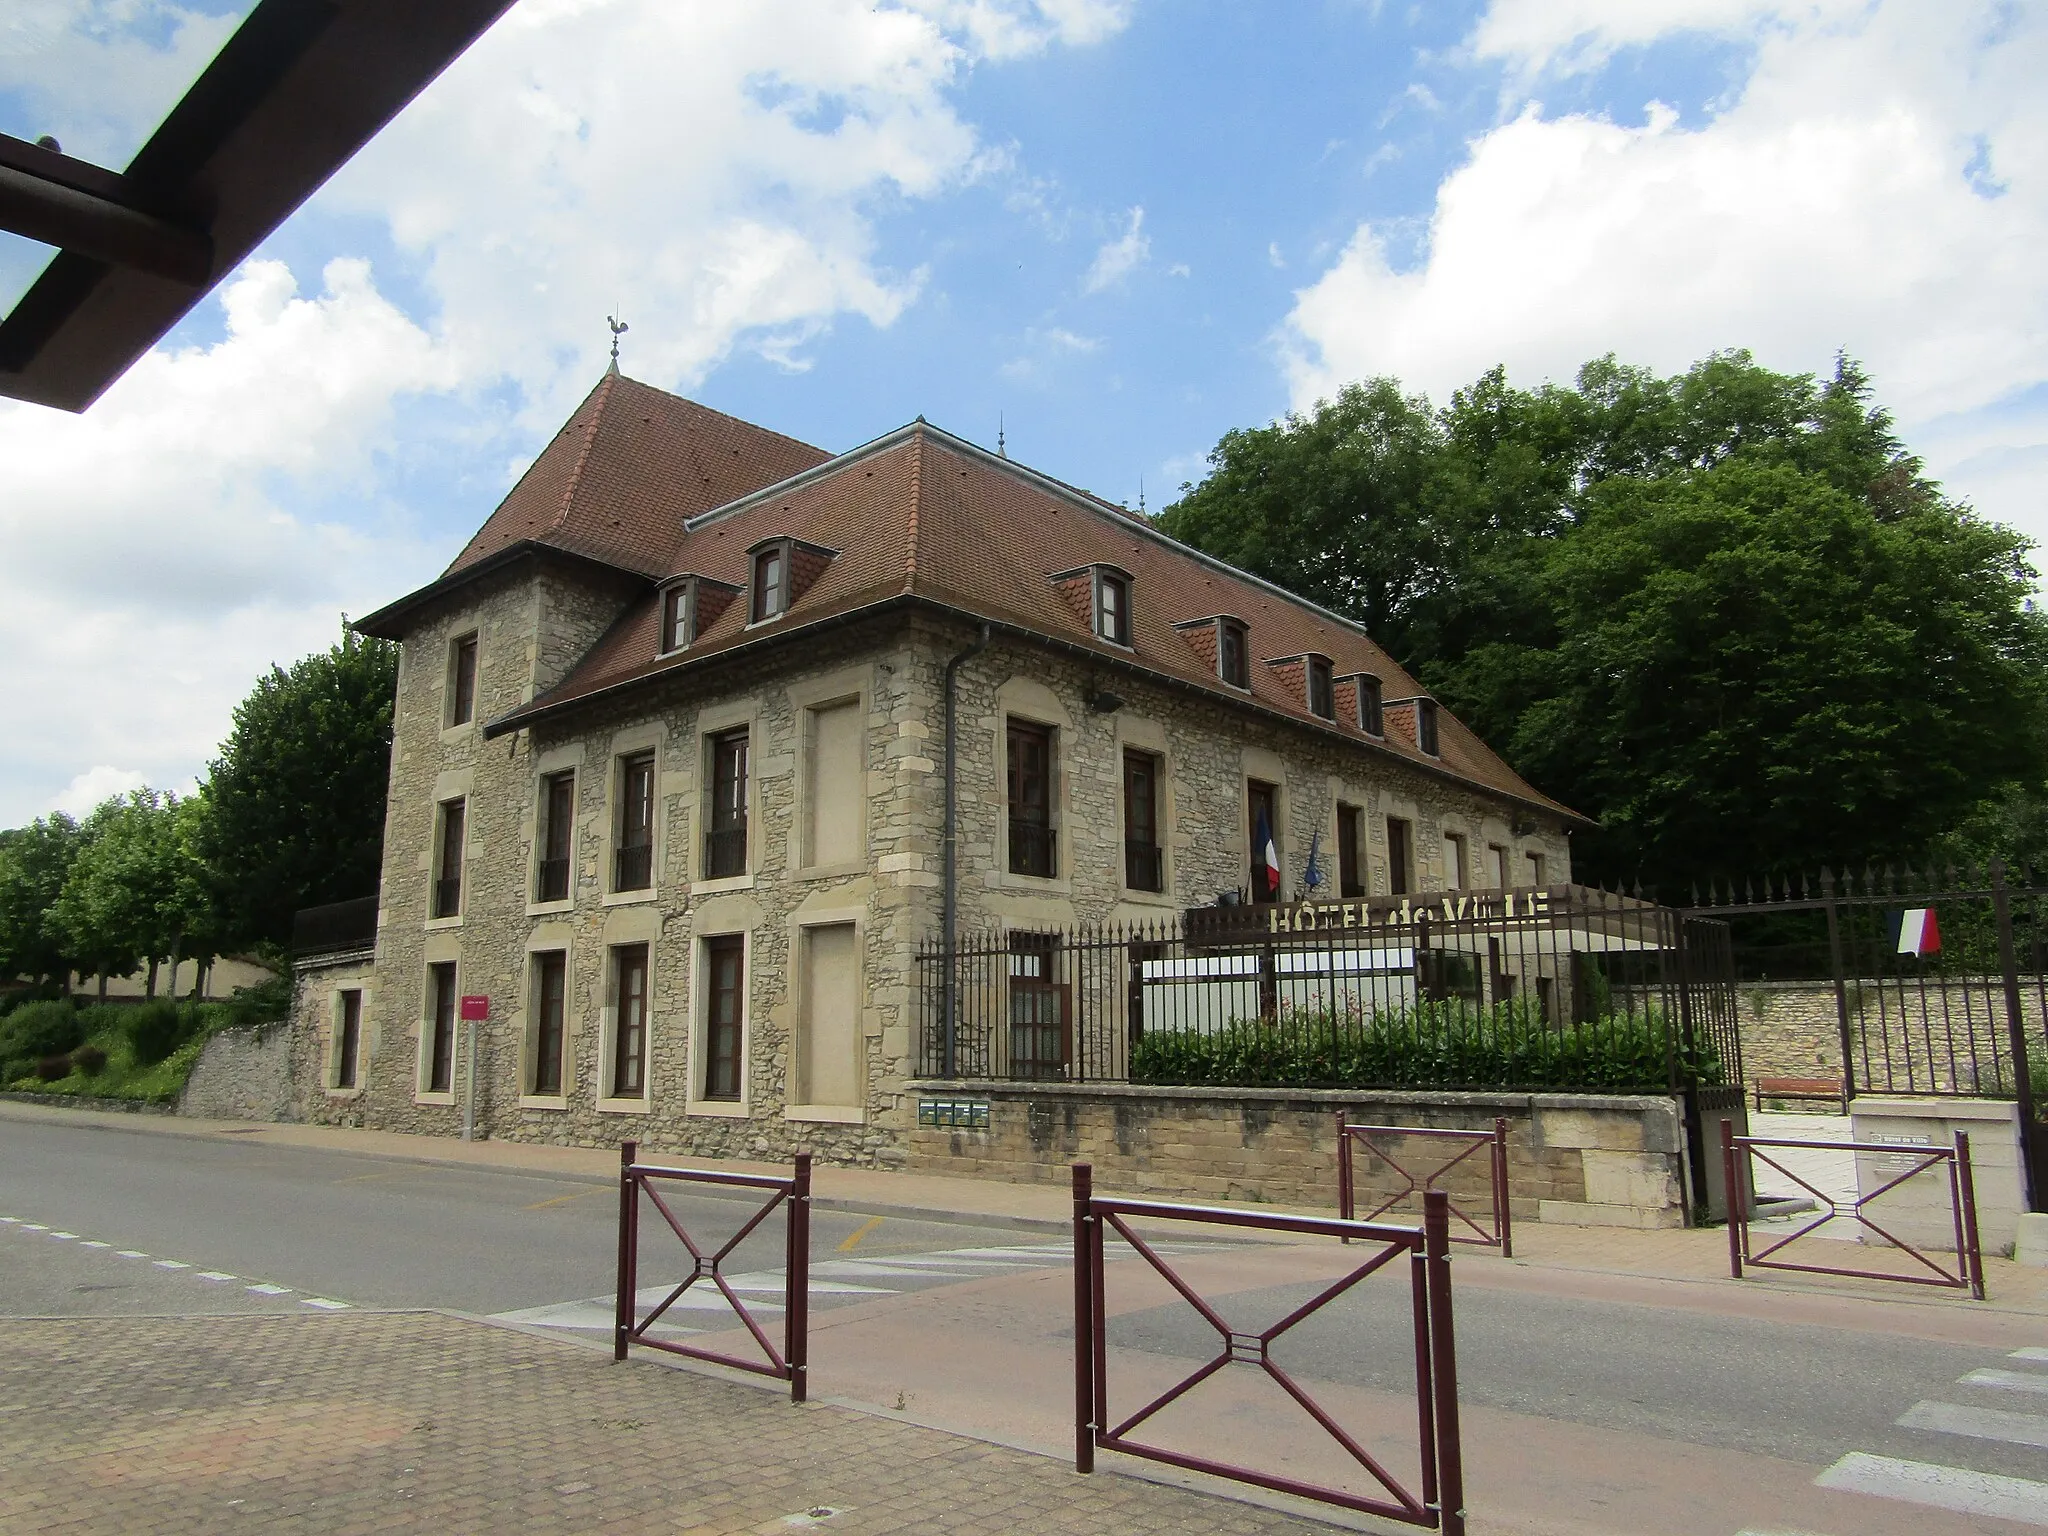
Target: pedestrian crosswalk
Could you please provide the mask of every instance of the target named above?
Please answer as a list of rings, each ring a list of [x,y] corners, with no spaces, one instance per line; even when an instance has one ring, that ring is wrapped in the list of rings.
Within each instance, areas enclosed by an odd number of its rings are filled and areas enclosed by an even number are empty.
[[[1844,1455],[1815,1479],[1818,1486],[1972,1516],[1993,1518],[2048,1529],[2048,1482],[1969,1466],[1857,1451]],[[1894,1421],[1899,1427],[1938,1436],[1959,1464],[1973,1447],[2009,1446],[2029,1450],[2048,1448],[2048,1415],[2023,1410],[2048,1390],[2048,1348],[2030,1347],[2011,1352],[2005,1365],[1973,1369],[1957,1378],[1958,1396],[1978,1399],[1966,1402],[1916,1401]]]
[[[811,1310],[985,1277],[1070,1265],[1072,1248],[1070,1241],[1048,1242],[813,1260],[808,1291]],[[609,1339],[614,1326],[615,1297],[605,1295],[493,1314],[495,1320]],[[736,1321],[730,1304],[708,1280],[699,1280],[675,1299],[646,1336],[671,1341],[695,1333],[732,1328]],[[758,1318],[779,1317],[784,1309],[785,1279],[779,1268],[726,1275],[726,1284]],[[666,1282],[638,1287],[635,1307],[642,1317],[668,1297],[682,1277],[680,1272]],[[1212,1252],[1217,1245],[1201,1243],[1153,1244],[1161,1254]]]

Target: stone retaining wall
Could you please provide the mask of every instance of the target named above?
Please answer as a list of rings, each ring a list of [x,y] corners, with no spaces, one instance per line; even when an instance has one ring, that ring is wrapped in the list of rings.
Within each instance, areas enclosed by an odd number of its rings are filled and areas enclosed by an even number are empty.
[[[1092,1162],[1099,1191],[1304,1207],[1334,1207],[1337,1197],[1335,1115],[1341,1108],[1352,1122],[1491,1130],[1495,1117],[1508,1117],[1510,1204],[1514,1219],[1648,1228],[1682,1226],[1682,1121],[1671,1098],[1457,1093],[1368,1093],[1240,1089],[1212,1091],[1111,1085],[1059,1088],[994,1082],[913,1084],[922,1098],[987,1102],[987,1130],[919,1126],[911,1133],[908,1166],[913,1171],[1035,1182],[1065,1181],[1070,1162]],[[1484,1199],[1488,1176],[1482,1152],[1468,1160],[1445,1188]],[[1355,1163],[1360,1190],[1398,1188],[1392,1174],[1361,1153]],[[1426,1143],[1409,1141],[1416,1167],[1428,1166]]]
[[[221,1032],[208,1040],[191,1072],[178,1105],[179,1115],[200,1118],[276,1122],[298,1118],[293,1111],[294,1089],[292,1071],[294,1031],[287,1022]]]
[[[1918,1088],[1995,1095],[2011,1090],[1995,1081],[1992,1063],[2009,1056],[2002,990],[1995,979],[1989,984],[1879,987],[1868,981],[1848,981],[1845,996],[1852,1024],[1876,1068],[1883,1062],[1888,1044],[1903,1092],[1910,1062],[1918,1069]],[[1746,1087],[1765,1077],[1841,1078],[1843,1066],[1836,998],[1832,983],[1751,981],[1738,985],[1738,1020],[1742,1041]],[[2022,977],[2022,1015],[2030,1040],[2042,1040],[2041,989],[2032,976]]]

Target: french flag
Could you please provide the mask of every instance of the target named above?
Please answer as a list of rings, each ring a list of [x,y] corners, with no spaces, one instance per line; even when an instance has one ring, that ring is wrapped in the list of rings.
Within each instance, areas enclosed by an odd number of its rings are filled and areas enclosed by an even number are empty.
[[[1255,833],[1254,870],[1263,889],[1262,894],[1265,900],[1276,899],[1280,891],[1282,876],[1278,852],[1265,811],[1261,807]]]
[[[1898,954],[1924,955],[1936,953],[1942,948],[1936,912],[1933,908],[1906,909],[1891,916],[1887,927]]]

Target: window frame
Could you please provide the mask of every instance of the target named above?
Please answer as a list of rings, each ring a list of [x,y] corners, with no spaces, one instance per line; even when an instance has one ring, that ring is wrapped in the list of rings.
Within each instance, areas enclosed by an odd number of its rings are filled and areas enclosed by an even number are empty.
[[[1285,900],[1287,854],[1284,827],[1283,785],[1280,781],[1247,776],[1243,782],[1243,824],[1246,831],[1245,862],[1242,866],[1252,904],[1268,904]],[[1268,829],[1279,863],[1279,883],[1272,896],[1261,898],[1257,877],[1259,848],[1256,843],[1258,804],[1263,797],[1268,805]]]
[[[1547,885],[1547,857],[1543,850],[1525,850],[1524,857],[1526,866],[1530,875],[1532,887],[1541,888]]]
[[[365,989],[359,987],[336,988],[334,996],[335,1013],[333,1046],[327,1090],[332,1093],[353,1094],[362,1091],[362,1035]]]
[[[1387,852],[1388,894],[1394,896],[1415,894],[1414,829],[1412,819],[1389,814],[1383,818]]]
[[[705,771],[704,831],[702,841],[701,879],[708,881],[746,878],[751,872],[752,723],[740,723],[704,735]],[[727,776],[728,749],[737,743],[737,773]],[[736,844],[738,855],[738,868],[725,868],[720,861],[729,859]]]
[[[744,933],[703,935],[699,948],[703,977],[702,1048],[700,1073],[692,1086],[699,1091],[691,1095],[696,1103],[724,1108],[727,1112],[747,1102],[746,1049],[748,947]],[[721,998],[728,993],[720,978],[720,962],[729,956],[732,962],[731,1017],[723,1021],[717,1017]],[[726,1091],[718,1075],[722,1065],[730,1065],[731,1091]],[[729,1042],[729,1052],[720,1049]]]
[[[1094,575],[1094,630],[1096,637],[1108,643],[1127,648],[1132,647],[1131,579],[1125,572],[1097,566]]]
[[[466,887],[467,794],[448,797],[437,802],[429,895],[428,920],[434,923],[459,924],[464,914]],[[452,876],[448,868],[452,856],[454,868]]]
[[[674,655],[688,648],[695,640],[695,595],[693,582],[685,581],[663,588],[660,616],[660,629],[657,656]]]
[[[1453,891],[1471,888],[1470,842],[1466,834],[1446,830],[1441,834],[1445,853],[1445,888]]]
[[[1311,654],[1304,657],[1304,687],[1309,714],[1334,723],[1337,718],[1332,661],[1326,657]]]
[[[642,899],[656,890],[655,848],[658,826],[658,753],[652,746],[619,753],[615,760],[616,808],[614,812],[609,894]],[[646,859],[645,879],[639,884],[629,884],[628,856]],[[633,821],[636,799],[645,812],[644,825]],[[635,795],[635,778],[644,773],[645,795]],[[629,840],[629,834],[643,832],[645,836]]]
[[[529,951],[529,1006],[532,1011],[531,1049],[524,1078],[527,1097],[559,1100],[567,1095],[567,1070],[568,952],[564,948]],[[549,1084],[542,1071],[552,1060],[553,1080]],[[555,982],[550,1019],[549,975]]]
[[[1363,807],[1341,801],[1337,807],[1337,833],[1339,892],[1340,899],[1358,899],[1369,895],[1369,873],[1364,860]]]
[[[1217,671],[1220,680],[1229,686],[1248,693],[1251,689],[1249,626],[1241,621],[1227,616],[1217,619]],[[1234,642],[1236,659],[1235,676],[1229,662],[1231,652],[1225,641]]]
[[[1418,749],[1426,755],[1433,757],[1441,757],[1439,706],[1435,699],[1424,696],[1416,698],[1416,737]]]
[[[416,1098],[426,1102],[454,1103],[455,1061],[459,1043],[460,968],[458,960],[428,961],[421,1035]]]
[[[445,730],[458,729],[475,723],[479,675],[480,631],[471,630],[450,639],[447,669],[447,699],[443,724]]]
[[[573,901],[575,887],[577,770],[573,767],[542,773],[539,778],[536,812],[535,862],[531,901],[536,906],[551,906]],[[559,864],[560,894],[550,894],[549,874]],[[566,790],[566,812],[556,804],[558,790]]]
[[[1492,880],[1491,889],[1507,889],[1510,851],[1505,844],[1489,843],[1487,849],[1489,862],[1488,873]]]
[[[1005,869],[1010,876],[1050,880],[1059,878],[1059,831],[1056,813],[1058,726],[1019,716],[1004,717],[1005,782]],[[1034,775],[1028,763],[1020,763],[1019,743],[1029,748],[1035,743],[1042,752],[1042,771]],[[1041,803],[1034,806],[1027,792],[1035,779],[1039,786]],[[1042,854],[1043,868],[1029,868],[1035,854]]]
[[[749,573],[749,625],[766,624],[784,616],[792,605],[794,539],[782,538],[765,544],[752,551]],[[777,577],[772,583],[764,581],[764,569],[772,559]]]
[[[1353,676],[1359,729],[1365,734],[1377,738],[1385,737],[1383,682],[1377,675],[1361,673]]]
[[[1123,883],[1125,889],[1163,895],[1166,889],[1165,844],[1161,828],[1163,759],[1159,753],[1138,746],[1124,745],[1121,756],[1124,842]],[[1134,814],[1142,801],[1134,774],[1143,775],[1143,817]],[[1140,878],[1136,875],[1149,875],[1150,883]]]
[[[611,945],[607,953],[607,993],[610,1015],[607,1058],[603,1065],[603,1099],[610,1104],[645,1104],[651,1092],[652,944],[644,940]],[[628,976],[637,979],[637,992],[628,992]],[[629,1017],[629,998],[634,1005]]]

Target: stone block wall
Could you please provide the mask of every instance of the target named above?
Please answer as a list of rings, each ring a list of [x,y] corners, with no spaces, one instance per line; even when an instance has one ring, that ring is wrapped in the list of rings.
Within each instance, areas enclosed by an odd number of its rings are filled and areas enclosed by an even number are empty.
[[[1858,980],[1848,982],[1845,995],[1858,1056],[1858,1087],[1864,1088],[1862,1058],[1867,1054],[1874,1075],[1882,1072],[1889,1047],[1897,1092],[1909,1091],[1908,1071],[1920,1074],[1910,1085],[1919,1091],[2000,1092],[1993,1064],[2010,1056],[2002,984],[1994,978],[1988,985],[1903,986]],[[1742,982],[1738,988],[1738,1021],[1742,1039],[1745,1079],[1752,1090],[1760,1077],[1842,1077],[1843,1063],[1837,1005],[1832,982]],[[2022,1015],[2030,1040],[2043,1040],[2042,991],[2031,976],[2022,980]]]
[[[290,1021],[221,1032],[208,1040],[189,1076],[177,1107],[179,1115],[198,1118],[274,1122],[296,1119],[297,1081],[294,1069],[297,1031]]]
[[[1109,1085],[1050,1089],[998,1082],[918,1084],[926,1097],[988,1101],[988,1130],[920,1126],[911,1134],[908,1166],[914,1171],[996,1178],[1014,1182],[1065,1182],[1072,1162],[1091,1162],[1099,1191],[1202,1201],[1258,1202],[1290,1207],[1334,1207],[1337,1202],[1337,1111],[1356,1123],[1490,1130],[1497,1115],[1508,1118],[1510,1206],[1514,1219],[1649,1228],[1683,1225],[1681,1125],[1675,1101],[1659,1097],[1176,1089]],[[1358,1151],[1354,1163],[1363,1208],[1401,1187],[1395,1173]],[[1481,1151],[1444,1185],[1461,1204],[1470,1195],[1485,1210],[1489,1178]],[[1405,1167],[1424,1169],[1463,1150],[1411,1137],[1387,1146]]]

